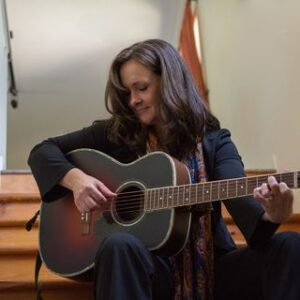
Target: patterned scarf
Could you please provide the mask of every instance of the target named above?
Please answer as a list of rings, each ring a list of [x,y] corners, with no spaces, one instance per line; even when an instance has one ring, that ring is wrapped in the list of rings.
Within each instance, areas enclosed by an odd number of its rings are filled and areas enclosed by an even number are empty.
[[[174,300],[213,300],[213,238],[211,232],[211,211],[202,209],[200,208],[192,212],[192,219],[189,238],[183,250],[175,256],[170,258],[171,265],[174,276]],[[192,183],[203,182],[207,180],[202,148],[202,144],[198,143],[197,149],[192,156],[183,161],[187,166],[190,172]],[[154,136],[150,134],[147,147],[147,152],[161,150]]]
[[[201,208],[193,212],[189,239],[183,250],[175,256],[170,258],[171,265],[173,269],[175,293],[174,300],[209,300],[213,299],[213,246],[211,230],[211,215],[210,211],[201,211]],[[188,166],[193,183],[206,181],[206,175],[202,149],[201,143],[199,143],[197,151],[193,156],[183,162]]]

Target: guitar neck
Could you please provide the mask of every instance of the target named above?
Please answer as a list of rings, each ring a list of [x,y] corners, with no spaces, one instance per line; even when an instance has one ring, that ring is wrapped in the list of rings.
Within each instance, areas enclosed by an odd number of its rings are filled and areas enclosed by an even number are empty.
[[[254,189],[267,181],[268,176],[273,175],[278,182],[285,182],[289,188],[298,188],[300,185],[300,171],[292,172],[245,177],[226,180],[208,182],[176,186],[147,189],[145,192],[145,207],[146,211],[150,211],[157,210],[202,204],[222,200],[242,197],[252,195]]]

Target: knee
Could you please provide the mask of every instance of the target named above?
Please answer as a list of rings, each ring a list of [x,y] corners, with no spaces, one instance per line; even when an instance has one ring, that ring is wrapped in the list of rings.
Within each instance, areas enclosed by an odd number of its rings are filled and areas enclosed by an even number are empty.
[[[104,252],[112,253],[117,251],[118,252],[126,252],[130,250],[142,248],[144,248],[144,246],[142,242],[134,236],[128,233],[120,232],[119,233],[115,233],[105,238],[100,248],[101,251]]]
[[[275,241],[277,241],[281,243],[289,244],[293,245],[299,243],[300,243],[300,234],[299,232],[287,231],[285,232],[283,232],[275,234],[274,237]]]
[[[102,243],[97,253],[94,261],[95,263],[95,267],[99,269],[100,268],[110,267],[113,265],[120,265],[120,264],[129,266],[136,265],[137,262],[141,262],[152,272],[153,268],[152,257],[150,253],[147,249],[145,245],[139,239],[132,235],[128,233],[114,233],[106,238]]]
[[[273,236],[272,241],[273,245],[279,249],[280,249],[285,253],[289,252],[291,253],[295,252],[298,253],[300,248],[300,233],[291,231],[287,231],[287,232],[278,233]]]

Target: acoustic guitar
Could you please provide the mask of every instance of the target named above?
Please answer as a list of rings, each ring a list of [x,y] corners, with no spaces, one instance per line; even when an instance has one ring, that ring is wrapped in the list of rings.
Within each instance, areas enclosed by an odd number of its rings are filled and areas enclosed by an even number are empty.
[[[187,240],[189,233],[191,221],[191,205],[203,205],[216,201],[252,195],[254,188],[259,186],[267,180],[268,175],[259,176],[192,184],[187,166],[163,152],[153,152],[129,164],[123,164],[101,152],[89,149],[80,149],[70,152],[67,156],[70,162],[88,174],[102,181],[108,188],[116,193],[117,197],[110,202],[110,206],[103,211],[94,211],[90,213],[80,214],[75,205],[72,192],[55,201],[41,204],[41,215],[39,236],[41,257],[47,268],[53,272],[66,277],[77,277],[92,269],[94,265],[94,259],[99,246],[106,237],[117,232],[127,232],[139,238],[152,252],[167,256],[173,255],[181,251]],[[290,188],[299,188],[300,172],[289,172],[274,175],[278,181],[285,181]]]

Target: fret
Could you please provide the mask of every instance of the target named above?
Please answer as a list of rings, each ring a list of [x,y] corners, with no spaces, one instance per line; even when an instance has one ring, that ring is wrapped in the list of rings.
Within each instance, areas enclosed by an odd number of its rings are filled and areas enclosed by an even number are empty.
[[[210,200],[212,201],[219,200],[219,182],[212,182],[211,187],[211,195]]]
[[[185,186],[184,189],[184,204],[188,204],[190,200],[190,188],[187,186]]]
[[[153,189],[151,199],[150,197],[149,210],[152,210],[153,208],[154,199],[155,199],[157,193],[157,189]]]
[[[160,197],[159,195],[161,190],[162,189],[158,188],[156,190],[155,196],[152,200],[151,205],[151,210],[155,210],[156,208],[156,203],[159,202],[159,197]]]
[[[153,202],[153,205],[159,201],[161,201],[162,197],[161,198],[162,189],[161,188],[157,188],[156,195],[156,196]],[[157,206],[153,206],[153,210],[155,207]]]
[[[204,201],[203,198],[203,194],[204,184],[202,183],[198,184],[197,185],[197,196],[196,194],[197,203],[202,203]]]
[[[161,202],[163,207],[166,207],[164,206],[165,204],[163,201],[163,190],[162,188],[158,188],[157,192],[157,196],[156,198],[155,205],[158,201],[158,203]]]
[[[151,195],[149,201],[148,202],[149,210],[153,209],[152,208],[152,204],[153,198],[155,198],[156,189],[152,189],[151,191]]]
[[[160,200],[161,198],[163,208],[168,208],[168,200],[166,196],[165,197],[166,189],[164,188],[160,189],[162,190],[161,196]]]
[[[219,199],[226,199],[228,196],[228,181],[221,181],[219,187],[220,192],[219,194],[219,196],[220,194]]]
[[[174,207],[174,192],[173,194],[174,188],[172,187],[168,187],[167,189],[168,205],[169,208]]]
[[[197,202],[197,186],[199,185],[191,185],[190,190],[190,204],[196,204]]]
[[[229,196],[229,181],[227,179],[227,199]]]
[[[169,201],[169,197],[168,188],[164,188],[164,198],[166,199],[166,203],[167,207],[170,207]]]
[[[280,179],[279,183],[280,182],[287,182],[285,183],[289,186],[288,187],[292,188],[293,187],[297,187],[297,182],[295,180],[295,176],[294,176],[295,174],[290,172],[289,173],[285,173],[281,174]]]
[[[184,188],[185,187],[181,186],[179,188],[179,197],[178,206],[182,206],[184,203]]]
[[[180,204],[178,203],[179,199],[179,186],[177,186],[173,189],[173,193],[174,205],[176,207]]]
[[[257,182],[257,187],[258,187],[264,183],[267,183],[267,180],[268,176],[260,176],[256,178],[258,179]]]
[[[237,195],[237,181],[235,180],[229,180],[228,183],[228,198],[235,198]]]
[[[282,182],[283,181],[282,176],[282,174],[272,174],[272,177],[273,175],[278,182]]]
[[[211,182],[206,182],[208,183],[204,183],[204,202],[206,203],[210,202],[211,196]]]
[[[151,210],[151,202],[153,194],[153,190],[150,190],[150,192],[149,196],[146,201],[147,205],[146,206],[146,210]]]
[[[149,189],[147,190],[146,191],[144,199],[144,211],[148,211],[149,209],[149,198],[151,202],[151,197],[152,191],[153,190]]]
[[[154,209],[153,208],[154,200],[157,196],[157,189],[153,189],[151,194],[152,194],[150,198],[149,209],[150,210]]]
[[[246,195],[246,179],[244,178],[240,179],[238,179],[237,182],[237,196],[242,196]]]
[[[150,208],[150,210],[153,210],[154,206],[155,200],[158,196],[158,189],[154,189],[152,193],[153,195],[151,199]]]
[[[248,179],[247,177],[247,193],[248,195],[253,193],[253,191],[257,186],[257,178],[253,178],[249,177]]]
[[[157,194],[155,198],[154,205],[155,205],[154,208],[156,208],[162,205],[162,201],[160,197],[160,195],[161,189],[159,189],[161,188],[157,189]]]

